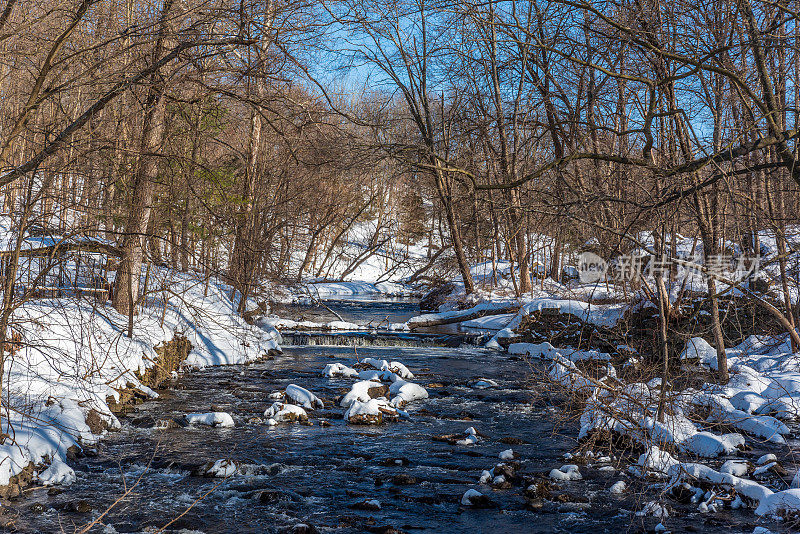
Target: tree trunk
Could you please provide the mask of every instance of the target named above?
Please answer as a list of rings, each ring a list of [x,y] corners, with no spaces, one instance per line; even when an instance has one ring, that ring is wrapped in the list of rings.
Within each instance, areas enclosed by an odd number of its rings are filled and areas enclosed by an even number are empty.
[[[164,141],[166,103],[164,98],[165,84],[159,69],[151,75],[148,92],[138,162],[134,184],[133,200],[125,229],[122,247],[122,258],[117,272],[113,306],[122,314],[132,317],[138,296],[139,284],[144,255],[145,240],[152,209],[159,164],[158,154]],[[171,25],[171,9],[175,0],[165,0],[160,18],[159,31],[152,59],[155,63],[161,58]]]

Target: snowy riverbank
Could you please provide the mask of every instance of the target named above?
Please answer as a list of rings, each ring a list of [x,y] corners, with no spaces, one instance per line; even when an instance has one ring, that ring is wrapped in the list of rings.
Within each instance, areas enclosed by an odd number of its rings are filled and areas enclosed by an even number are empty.
[[[5,358],[6,386],[2,430],[8,436],[0,447],[0,486],[6,486],[30,465],[35,465],[33,477],[43,484],[69,483],[75,478],[65,460],[71,447],[93,446],[106,431],[100,428],[119,428],[119,423],[109,408],[108,400],[120,401],[120,391],[130,388],[151,396],[157,395],[140,380],[146,370],[157,364],[158,356],[155,348],[178,335],[186,337],[193,346],[183,365],[187,368],[246,363],[279,349],[279,334],[272,328],[250,326],[237,314],[225,288],[212,282],[208,285],[189,276],[164,271],[159,284],[164,289],[150,297],[134,319],[132,337],[127,337],[127,319],[108,306],[98,306],[94,301],[70,299],[30,301],[17,310],[12,321],[12,329],[19,337],[19,347]]]

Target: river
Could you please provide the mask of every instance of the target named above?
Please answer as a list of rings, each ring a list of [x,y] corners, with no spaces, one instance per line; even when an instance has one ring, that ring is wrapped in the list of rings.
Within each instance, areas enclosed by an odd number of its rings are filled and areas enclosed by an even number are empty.
[[[519,484],[501,491],[477,484],[482,471],[498,464],[501,451],[511,448],[517,456],[519,476],[531,479],[567,462],[562,456],[575,448],[576,423],[557,423],[559,411],[543,400],[531,366],[518,358],[474,347],[288,346],[273,360],[242,366],[217,367],[185,374],[155,400],[144,402],[122,418],[123,428],[106,438],[96,450],[72,462],[78,481],[61,492],[36,489],[10,504],[5,513],[17,514],[16,529],[25,532],[71,531],[97,517],[129,489],[129,493],[102,518],[109,532],[154,531],[170,522],[169,531],[236,532],[289,532],[300,523],[311,524],[321,532],[412,532],[449,532],[471,534],[483,532],[619,532],[654,523],[631,516],[630,510],[640,509],[642,496],[611,496],[606,489],[618,479],[630,480],[619,473],[583,467],[584,481],[560,483],[561,502],[547,502],[541,509],[531,510]],[[348,390],[352,380],[325,378],[320,372],[328,362],[355,363],[357,356],[402,361],[416,376],[415,381],[428,388],[430,398],[407,406],[412,420],[372,427],[347,425],[342,418],[343,410],[331,402]],[[312,413],[313,425],[283,424],[273,427],[255,421],[271,403],[267,395],[292,383],[304,386],[329,403]],[[364,322],[389,315],[393,321],[402,320],[418,311],[410,302],[378,303],[371,313],[369,303],[331,303],[345,319]],[[155,421],[181,418],[186,412],[206,412],[220,409],[233,415],[235,428],[183,427],[153,430]],[[224,480],[194,475],[199,465],[227,458],[238,463],[238,473]],[[688,529],[695,523],[704,532],[727,532],[747,516],[725,514],[713,524],[688,517],[679,523]],[[461,496],[470,488],[480,489],[498,506],[490,510],[460,507]],[[437,436],[462,433],[472,426],[483,436],[476,445],[465,446],[432,439]],[[479,376],[495,380],[498,386],[480,390],[472,385]],[[380,510],[357,509],[365,500],[378,500]],[[92,531],[104,532],[99,523]]]

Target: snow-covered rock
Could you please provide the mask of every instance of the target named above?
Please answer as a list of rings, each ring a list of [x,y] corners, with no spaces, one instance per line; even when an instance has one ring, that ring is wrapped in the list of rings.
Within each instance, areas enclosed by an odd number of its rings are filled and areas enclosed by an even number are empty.
[[[75,482],[76,476],[73,469],[64,462],[57,458],[51,464],[48,468],[38,475],[37,480],[45,486],[55,485],[56,484],[68,486]]]
[[[284,402],[275,402],[271,407],[264,411],[264,416],[267,420],[271,419],[277,422],[304,422],[308,420],[308,414],[302,407]]]
[[[582,476],[577,465],[571,464],[561,466],[559,469],[553,469],[549,474],[550,478],[557,481],[568,481],[581,480]]]
[[[720,468],[720,473],[726,474],[730,474],[737,477],[742,477],[746,475],[750,467],[748,462],[744,460],[727,460]]]
[[[480,378],[470,384],[472,388],[479,389],[487,389],[496,387],[499,385],[496,381],[486,378]]]
[[[800,489],[794,488],[774,493],[761,500],[760,504],[755,511],[756,514],[762,516],[768,515],[773,516],[784,516],[788,515],[795,516],[800,513]]]
[[[408,382],[402,379],[398,379],[390,386],[389,391],[390,395],[392,395],[391,404],[395,406],[402,407],[411,402],[418,400],[427,399],[429,395],[426,389],[416,383]]]
[[[306,389],[294,384],[291,384],[286,387],[285,393],[287,398],[291,400],[295,404],[301,406],[306,409],[324,408],[324,403],[315,395]]]
[[[371,425],[378,425],[383,423],[387,418],[391,420],[396,420],[402,417],[409,417],[406,413],[389,404],[385,399],[379,398],[377,399],[370,399],[365,402],[355,400],[349,406],[344,415],[344,419],[350,424]]]
[[[231,415],[225,412],[211,412],[207,413],[190,413],[185,415],[185,420],[190,424],[211,426],[218,427],[234,427],[235,425],[234,421]]]
[[[478,442],[478,438],[477,433],[474,427],[469,427],[465,432],[465,437],[462,439],[457,441],[456,444],[464,446],[473,445]]]
[[[680,356],[680,360],[698,361],[702,364],[714,370],[718,370],[717,363],[717,350],[701,337],[694,337],[687,340],[686,345]]]
[[[329,377],[335,377],[354,378],[358,377],[358,371],[345,365],[337,362],[333,363],[327,364],[323,370],[322,375]]]
[[[656,446],[650,446],[647,451],[639,456],[637,463],[645,472],[666,473],[673,466],[679,463],[672,455],[667,452],[660,449]]]
[[[501,451],[499,455],[499,459],[505,461],[509,461],[514,459],[515,455],[512,449],[506,449],[508,450]]]
[[[339,403],[341,407],[349,407],[352,403],[357,401],[363,403],[367,402],[371,399],[386,396],[390,389],[385,385],[378,381],[370,380],[362,380],[353,384],[350,391],[343,397]]]
[[[624,481],[619,481],[615,483],[609,488],[609,492],[612,494],[618,495],[623,493],[626,489],[626,485]]]
[[[205,470],[205,475],[220,478],[226,478],[231,476],[237,472],[237,466],[234,461],[225,459],[218,460],[212,465]]]
[[[413,379],[414,376],[403,363],[395,361],[389,362],[372,358],[366,358],[361,362],[371,366],[375,369],[381,371],[387,371],[396,375],[404,379]]]
[[[671,467],[668,472],[669,476],[671,477],[669,485],[671,486],[687,480],[692,481],[699,480],[707,483],[723,485],[730,487],[736,490],[739,495],[746,498],[755,503],[759,503],[773,493],[770,489],[754,481],[738,477],[731,474],[723,473],[716,471],[710,467],[699,463],[681,463]]]
[[[744,438],[739,434],[732,434],[718,435],[704,431],[694,435],[679,446],[684,451],[701,457],[710,458],[722,455],[730,455],[745,443]]]

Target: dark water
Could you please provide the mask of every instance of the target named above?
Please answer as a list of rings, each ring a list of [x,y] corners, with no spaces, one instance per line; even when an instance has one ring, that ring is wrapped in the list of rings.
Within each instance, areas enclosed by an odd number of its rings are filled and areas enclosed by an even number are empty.
[[[619,472],[607,473],[582,465],[583,481],[560,483],[556,493],[570,495],[569,502],[548,502],[541,511],[528,511],[521,485],[499,491],[477,483],[482,470],[496,466],[499,452],[512,447],[518,457],[520,474],[527,477],[545,474],[564,463],[563,454],[574,449],[575,424],[567,423],[554,432],[559,412],[540,400],[542,391],[527,363],[506,355],[474,348],[397,347],[312,347],[287,347],[275,360],[243,366],[213,368],[185,375],[157,400],[146,402],[121,419],[124,429],[104,440],[95,454],[72,461],[78,481],[57,496],[38,488],[10,504],[5,513],[18,516],[14,524],[22,532],[76,531],[129,491],[101,521],[118,532],[155,531],[174,520],[168,531],[237,532],[288,532],[299,523],[313,524],[320,532],[379,532],[388,525],[405,532],[447,532],[471,534],[486,532],[635,532],[652,528],[658,521],[634,517],[630,511],[641,509],[644,487],[618,498],[605,490],[619,479],[634,486],[638,483]],[[348,390],[352,380],[324,378],[319,371],[329,362],[355,363],[355,349],[358,356],[403,361],[416,375],[415,381],[428,388],[431,398],[408,405],[412,420],[375,427],[347,425],[333,400]],[[326,408],[310,412],[313,425],[282,424],[276,427],[247,422],[272,404],[267,395],[292,383],[306,387],[326,401]],[[704,515],[685,509],[683,517],[664,521],[674,532],[752,532],[753,511]],[[232,413],[237,427],[230,429],[199,427],[153,430],[154,421],[218,409]],[[240,472],[224,480],[193,475],[199,465],[227,458],[238,463]],[[433,440],[433,436],[461,433],[471,425],[486,436],[475,446],[461,446]],[[458,504],[466,489],[476,488],[497,503],[496,509],[465,509]],[[476,389],[469,385],[477,376],[497,380],[498,388]],[[382,509],[368,512],[352,508],[367,499],[378,499]],[[69,509],[84,499],[93,509],[83,514]],[[503,438],[515,438],[525,443],[508,445]],[[100,523],[91,531],[104,532]],[[392,461],[403,457],[405,466]]]
[[[411,531],[447,529],[452,532],[517,531],[522,525],[534,532],[550,532],[556,524],[531,525],[532,513],[523,510],[521,487],[491,495],[506,511],[459,511],[458,502],[466,489],[476,487],[481,471],[498,464],[498,452],[510,448],[497,440],[514,436],[530,443],[512,447],[521,455],[525,471],[544,470],[573,445],[567,439],[552,439],[548,411],[531,408],[525,365],[481,350],[437,349],[359,349],[359,356],[401,360],[415,372],[420,384],[442,383],[445,387],[429,388],[432,399],[409,406],[413,421],[374,427],[345,425],[338,406],[315,411],[311,420],[329,419],[331,427],[315,426],[247,424],[248,417],[259,416],[271,404],[266,395],[293,382],[304,386],[330,401],[349,388],[350,380],[322,378],[320,371],[327,362],[353,363],[353,349],[312,347],[289,349],[274,361],[239,367],[215,368],[185,376],[173,391],[140,406],[124,420],[124,429],[101,444],[98,457],[80,459],[75,467],[79,481],[55,498],[37,490],[20,507],[22,512],[36,501],[53,510],[37,515],[28,512],[17,524],[25,530],[54,531],[61,522],[77,521],[81,515],[57,510],[65,503],[88,499],[98,513],[140,477],[136,490],[109,514],[107,522],[123,533],[161,526],[184,510],[196,498],[219,485],[176,525],[182,528],[193,528],[208,532],[249,532],[276,531],[303,521],[340,532],[361,532],[374,521]],[[160,419],[211,410],[212,404],[233,414],[237,426],[232,429],[184,428],[162,431],[134,427],[148,417]],[[194,466],[226,457],[243,465],[245,473],[222,481],[190,476]],[[431,440],[432,436],[462,432],[471,425],[489,437],[471,448]],[[501,387],[482,391],[467,386],[476,374],[497,380]],[[363,512],[348,508],[367,498],[379,499],[383,508],[378,512]],[[419,480],[411,485],[392,484],[391,478],[401,473]],[[258,498],[262,490],[277,490],[276,502],[264,503]],[[385,459],[407,457],[409,466],[383,466]]]

